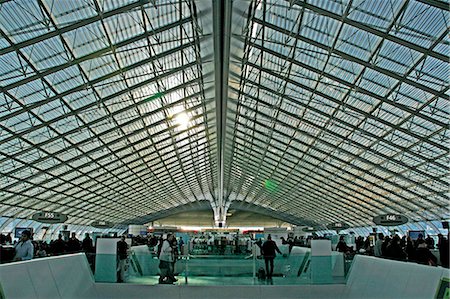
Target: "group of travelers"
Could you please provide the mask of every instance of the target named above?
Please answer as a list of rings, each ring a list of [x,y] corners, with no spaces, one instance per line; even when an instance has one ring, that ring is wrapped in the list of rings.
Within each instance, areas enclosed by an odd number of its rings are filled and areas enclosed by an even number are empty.
[[[285,245],[285,244],[289,245],[289,254],[294,246],[307,247],[311,247],[311,241],[315,238],[317,238],[317,236],[310,235],[305,237],[306,236],[302,236],[298,237],[298,236],[293,237],[292,235],[288,235],[287,239],[286,239],[283,237],[281,237],[282,244]]]
[[[12,244],[12,238],[11,233],[6,233],[8,234],[0,234],[0,244],[3,245]]]
[[[76,232],[72,232],[71,236],[66,242],[63,238],[62,234],[58,234],[58,238],[49,242],[48,247],[48,255],[58,255],[74,253],[83,252],[93,253],[94,251],[93,241],[89,234],[90,233],[86,233],[84,238],[81,242],[76,236]]]
[[[94,258],[95,252],[93,241],[90,237],[89,233],[85,233],[85,238],[81,241],[77,238],[76,233],[72,233],[70,238],[66,241],[63,238],[62,234],[58,234],[58,238],[47,243],[43,241],[34,241],[31,232],[28,230],[23,231],[19,240],[13,243],[9,235],[1,235],[1,241],[2,245],[10,244],[14,245],[14,256],[12,261],[19,261],[30,260],[34,258],[60,255],[65,254],[81,252],[85,252],[89,260]],[[133,244],[146,244],[152,247],[158,247],[158,257],[160,261],[159,267],[161,273],[159,283],[171,284],[177,281],[174,272],[175,264],[179,255],[179,246],[174,234],[168,234],[166,240],[161,237],[151,236],[139,239],[135,238],[131,239]],[[117,282],[125,282],[125,275],[128,265],[129,246],[125,239],[124,234],[117,243]]]
[[[409,237],[394,235],[390,237],[379,233],[374,244],[369,238],[357,237],[355,241],[356,250],[346,244],[344,236],[340,237],[336,247],[337,251],[350,255],[361,253],[372,255],[378,257],[411,262],[435,266],[437,265],[437,259],[430,250],[437,247],[440,253],[440,260],[443,267],[449,268],[449,240],[439,233],[437,245],[429,235],[426,239],[421,233],[415,241]],[[95,251],[92,240],[87,232],[83,241],[78,240],[74,232],[66,242],[60,233],[57,239],[52,241],[48,244],[42,241],[36,242],[32,240],[32,235],[30,231],[24,230],[18,242],[14,244],[15,253],[13,260],[18,261],[29,260],[36,257],[43,257],[53,255],[59,255],[67,253],[85,252],[94,255]],[[174,234],[169,233],[166,238],[154,236],[149,236],[140,240],[133,239],[132,244],[140,243],[146,244],[155,249],[159,262],[160,275],[159,284],[172,284],[176,282],[175,271],[175,265],[182,249]],[[260,249],[265,262],[265,270],[261,268],[265,279],[271,280],[273,275],[274,261],[277,253],[281,254],[280,250],[269,234],[267,240],[256,242]],[[124,282],[128,256],[130,248],[123,235],[117,245],[117,282]],[[289,254],[294,246],[300,246],[299,240],[289,235],[286,240],[282,237],[282,244],[289,244]],[[2,243],[11,243],[10,236],[1,235]]]
[[[437,245],[431,235],[424,238],[423,234],[419,234],[416,240],[406,236],[401,237],[396,234],[392,236],[386,236],[382,233],[377,234],[375,244],[372,244],[370,239],[372,236],[365,238],[360,236],[355,239],[356,250],[352,246],[348,246],[343,235],[339,237],[339,241],[336,246],[336,251],[344,253],[348,256],[352,257],[356,254],[361,253],[378,257],[402,261],[415,262],[421,264],[434,266],[438,266],[438,260],[431,250],[437,248],[439,252],[440,260],[440,265],[449,269],[449,239],[438,233],[438,241]]]
[[[80,252],[93,253],[94,249],[93,242],[88,233],[85,234],[85,238],[80,242],[76,236],[76,233],[72,233],[70,238],[66,241],[63,238],[61,234],[59,234],[57,239],[53,240],[48,243],[44,241],[39,241],[33,240],[33,234],[28,230],[24,230],[19,240],[13,243],[10,234],[6,235],[1,235],[2,245],[7,245],[9,244],[14,246],[15,253],[13,261],[27,260],[35,258],[53,256]]]
[[[175,265],[179,257],[179,244],[176,239],[174,234],[170,233],[165,238],[151,235],[134,237],[130,240],[132,245],[147,245],[151,248],[155,249],[155,253],[159,260],[159,267],[160,271],[159,284],[173,284],[179,280],[175,277]],[[125,235],[123,235],[117,243],[117,283],[125,282],[125,275],[128,264],[128,257],[130,252],[130,248],[128,244],[125,240]]]
[[[402,261],[414,262],[426,265],[437,266],[438,258],[430,251],[435,248],[435,240],[429,236],[424,239],[423,234],[419,234],[417,239],[414,240],[410,237],[405,236],[401,237],[396,234],[392,236],[386,236],[382,233],[378,233],[374,246],[372,246],[369,237],[364,241],[363,237],[356,238],[356,251],[345,243],[344,236],[341,236],[336,248],[337,251],[348,254],[363,253],[367,255],[384,258]],[[440,261],[442,266],[448,268],[449,266],[449,242],[447,238],[441,234],[439,234],[437,247],[439,251]]]
[[[405,236],[401,238],[397,235],[392,236],[394,237],[385,236],[380,232],[377,237],[378,237],[374,247],[374,256],[392,259],[419,263],[427,265],[436,266],[437,264],[437,257],[429,250],[435,248],[435,242],[429,235],[425,240],[422,234],[419,234],[417,239],[413,240],[409,237]],[[439,240],[437,246],[440,254],[441,266],[448,268],[449,266],[449,244],[448,239],[441,234],[437,235]]]

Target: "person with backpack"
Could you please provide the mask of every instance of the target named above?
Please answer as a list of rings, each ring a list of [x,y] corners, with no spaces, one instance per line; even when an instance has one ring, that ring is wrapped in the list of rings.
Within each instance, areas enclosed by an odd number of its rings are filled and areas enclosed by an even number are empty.
[[[176,281],[173,273],[174,269],[173,270],[174,262],[174,252],[172,244],[173,244],[174,235],[169,233],[166,239],[162,239],[160,244],[158,247],[158,252],[159,250],[158,256],[160,261],[159,266],[160,270],[160,274],[159,283],[162,284],[171,284]]]
[[[265,261],[266,271],[266,278],[268,279],[272,279],[274,265],[274,261],[273,263],[277,251],[280,255],[281,253],[276,243],[272,240],[270,233],[267,238],[267,241],[264,242],[262,246],[262,253],[264,257]]]

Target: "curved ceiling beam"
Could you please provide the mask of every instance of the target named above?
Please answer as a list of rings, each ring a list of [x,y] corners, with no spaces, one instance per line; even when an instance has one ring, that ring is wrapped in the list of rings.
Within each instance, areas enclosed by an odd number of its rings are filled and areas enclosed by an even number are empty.
[[[147,215],[126,220],[118,225],[124,224],[122,225],[133,224],[144,224],[163,218],[176,214],[183,212],[191,211],[208,210],[212,209],[210,200],[201,200],[199,201],[193,202],[183,205],[181,205],[164,210],[154,213]]]
[[[232,209],[252,212],[272,217],[295,225],[302,226],[314,226],[319,225],[318,223],[311,221],[285,213],[281,212],[261,206],[246,202],[236,200],[231,202],[229,209]]]

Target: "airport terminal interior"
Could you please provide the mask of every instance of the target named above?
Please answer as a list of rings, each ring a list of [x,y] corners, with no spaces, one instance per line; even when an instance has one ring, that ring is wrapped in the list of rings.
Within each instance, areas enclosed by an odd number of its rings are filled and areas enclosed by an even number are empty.
[[[0,0],[0,299],[203,298],[336,298],[347,299],[370,298],[450,298],[449,243],[449,114],[450,3],[446,0]]]

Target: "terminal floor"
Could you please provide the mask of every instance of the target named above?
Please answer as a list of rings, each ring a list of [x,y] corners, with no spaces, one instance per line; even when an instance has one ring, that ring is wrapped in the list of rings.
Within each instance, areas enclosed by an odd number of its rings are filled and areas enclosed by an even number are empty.
[[[194,276],[192,277],[188,277],[187,281],[187,285],[203,286],[238,285],[301,285],[310,284],[310,279],[300,279],[296,277],[274,277],[270,280],[264,280],[254,279],[251,277],[235,277],[201,276]],[[127,281],[127,283],[136,284],[157,285],[158,283],[159,276],[148,276],[144,277],[130,277]],[[186,280],[184,276],[177,276],[178,280],[175,284],[178,285],[186,285]],[[345,284],[345,278],[334,278],[333,284]]]

